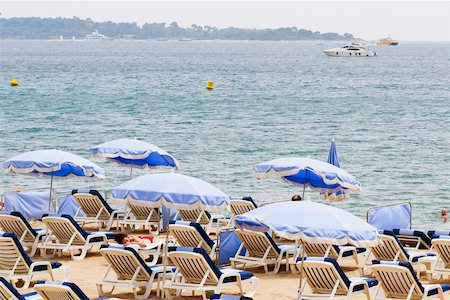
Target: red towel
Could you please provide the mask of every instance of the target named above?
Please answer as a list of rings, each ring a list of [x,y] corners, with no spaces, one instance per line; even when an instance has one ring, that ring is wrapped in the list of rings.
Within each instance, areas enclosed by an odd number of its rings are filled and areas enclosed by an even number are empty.
[[[139,238],[143,239],[147,239],[148,240],[152,243],[154,238],[154,236],[139,236]]]

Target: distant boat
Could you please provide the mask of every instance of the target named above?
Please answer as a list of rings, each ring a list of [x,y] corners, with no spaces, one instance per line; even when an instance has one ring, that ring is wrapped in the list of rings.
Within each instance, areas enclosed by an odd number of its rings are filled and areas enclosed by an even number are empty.
[[[72,36],[72,40],[75,41],[76,39],[76,37],[74,36]]]
[[[61,41],[65,40],[64,39],[62,35],[60,35],[59,40]]]
[[[168,38],[158,38],[157,41],[168,41]]]
[[[398,41],[393,39],[389,37],[385,38],[383,38],[377,41],[376,44],[378,46],[396,46],[400,43]]]
[[[110,38],[104,35],[99,33],[98,30],[94,30],[96,31],[91,33],[92,34],[87,34],[85,37],[86,40],[110,40]]]
[[[182,38],[180,39],[178,40],[180,41],[185,42],[189,42],[193,40],[189,38]]]
[[[369,49],[367,45],[365,45],[358,43],[351,43],[340,48],[336,48],[325,50],[323,52],[329,56],[342,57],[348,57],[353,56],[360,57],[362,56],[367,57],[371,57],[376,56],[376,52],[373,51]]]

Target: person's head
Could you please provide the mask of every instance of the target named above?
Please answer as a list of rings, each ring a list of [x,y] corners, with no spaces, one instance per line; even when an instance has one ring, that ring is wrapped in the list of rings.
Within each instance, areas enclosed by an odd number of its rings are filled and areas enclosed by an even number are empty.
[[[447,213],[447,209],[443,208],[441,210],[441,215],[443,216],[447,215],[448,211]]]
[[[119,233],[114,237],[116,238],[114,238],[117,243],[123,245],[127,245],[129,243],[129,239],[127,235],[128,234]]]
[[[299,195],[295,195],[293,196],[292,197],[292,201],[301,201],[302,199],[303,198]]]
[[[443,223],[446,223],[448,219],[447,212],[448,214],[447,209],[443,208],[441,210],[441,216]]]

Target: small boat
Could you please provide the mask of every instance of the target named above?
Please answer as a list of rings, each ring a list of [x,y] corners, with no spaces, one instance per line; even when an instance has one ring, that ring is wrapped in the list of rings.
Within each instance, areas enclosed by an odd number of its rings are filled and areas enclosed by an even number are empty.
[[[185,42],[189,42],[193,40],[189,38],[182,38],[180,39],[178,40],[180,41]]]
[[[389,37],[385,38],[384,38],[377,41],[376,44],[378,46],[396,46],[400,43],[398,41],[393,39]]]
[[[99,33],[98,30],[94,30],[96,31],[91,33],[92,34],[87,34],[85,37],[86,40],[110,40],[110,38],[104,35]]]
[[[361,56],[368,57],[372,57],[377,55],[375,51],[370,50],[367,45],[365,45],[358,43],[351,43],[340,48],[336,48],[325,50],[322,51],[329,56],[342,57],[358,56],[363,57]]]

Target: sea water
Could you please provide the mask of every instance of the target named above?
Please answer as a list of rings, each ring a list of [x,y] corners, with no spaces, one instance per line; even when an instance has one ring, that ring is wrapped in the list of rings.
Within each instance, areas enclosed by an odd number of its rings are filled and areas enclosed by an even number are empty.
[[[364,191],[334,205],[364,218],[368,207],[407,201],[413,202],[413,225],[417,228],[450,228],[440,223],[439,212],[442,207],[450,208],[450,133],[449,64],[450,48],[448,43],[401,43],[396,47],[373,47],[379,56],[345,58],[327,57],[321,50],[342,45],[336,42],[176,41],[0,41],[0,160],[4,161],[22,152],[40,149],[57,148],[89,158],[88,148],[115,138],[136,138],[161,146],[179,160],[182,173],[206,180],[232,196],[252,196],[259,204],[290,200],[292,194],[302,194],[302,188],[273,179],[257,180],[252,175],[252,164],[280,157],[297,156],[326,160],[332,137],[336,140],[341,167],[359,179]],[[129,169],[97,159],[93,159],[107,171],[107,181],[58,180],[55,184],[58,196],[63,196],[73,188],[95,188],[108,190],[130,178]],[[49,187],[49,179],[6,174],[0,176],[0,190],[7,191],[15,185],[25,189]],[[306,197],[320,202],[317,192],[306,190]],[[207,91],[205,87],[208,80],[215,81],[215,90]],[[17,76],[19,87],[9,87],[9,79]],[[146,169],[133,171],[133,176],[154,172]]]

